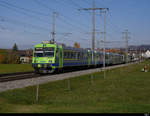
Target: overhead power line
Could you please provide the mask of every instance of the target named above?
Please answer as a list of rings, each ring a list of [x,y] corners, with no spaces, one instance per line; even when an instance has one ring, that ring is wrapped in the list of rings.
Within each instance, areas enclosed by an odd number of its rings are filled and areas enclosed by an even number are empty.
[[[10,7],[2,4],[0,4],[0,6],[4,7],[12,11],[15,11],[17,13],[25,15],[31,18],[37,19],[36,20],[42,21],[42,23],[48,24],[49,25],[49,23],[47,23],[47,21],[46,20],[43,20],[39,18],[32,15],[27,14],[26,12],[23,11],[17,10],[16,9]],[[61,17],[57,17],[58,19],[60,19],[61,22],[64,22],[69,25],[70,27],[76,27],[79,28],[79,29],[83,27],[81,27],[77,25],[74,25],[72,23],[67,22],[67,21],[62,19]],[[62,15],[61,15],[62,16]],[[80,28],[79,28],[80,27]],[[82,30],[82,29],[81,30]]]
[[[54,9],[43,3],[42,1],[39,1],[39,0],[34,0],[39,5],[47,9],[51,9],[52,11],[59,13],[59,16],[61,16],[65,18],[65,20],[66,20],[69,22],[73,25],[80,27],[80,28],[86,27],[89,28],[86,24],[83,23],[81,23],[81,21],[80,20],[76,20],[74,21],[74,19],[72,19],[69,17],[61,13],[58,10]],[[80,22],[81,25],[80,26],[78,22]],[[75,22],[76,24],[74,24]],[[58,1],[57,1],[58,2]],[[66,22],[66,21],[65,21]]]
[[[13,12],[19,13],[19,14],[27,16],[31,18],[33,18],[37,20],[38,22],[38,20],[43,22],[46,23],[46,20],[44,20],[40,18],[29,14],[23,11],[18,10],[13,8],[9,6],[4,5],[0,3],[0,6],[5,8]],[[47,24],[48,24],[48,23],[47,22]]]
[[[27,27],[36,28],[34,29],[39,29],[47,31],[48,31],[50,30],[44,27],[38,26],[31,24],[20,21],[13,19],[11,19],[7,17],[0,16],[0,21],[2,22],[6,22],[16,25],[17,24],[24,25],[22,26],[26,25]]]
[[[50,16],[51,15],[47,14],[36,11],[28,9],[18,6],[17,6],[13,4],[11,4],[5,1],[0,1],[0,3],[2,3],[15,8],[28,12],[33,13],[39,15],[46,16]]]

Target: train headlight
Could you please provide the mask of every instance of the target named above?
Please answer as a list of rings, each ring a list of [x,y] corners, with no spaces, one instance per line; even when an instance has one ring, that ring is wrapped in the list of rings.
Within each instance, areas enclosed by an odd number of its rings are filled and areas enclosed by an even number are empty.
[[[39,69],[41,66],[41,64],[38,64]]]

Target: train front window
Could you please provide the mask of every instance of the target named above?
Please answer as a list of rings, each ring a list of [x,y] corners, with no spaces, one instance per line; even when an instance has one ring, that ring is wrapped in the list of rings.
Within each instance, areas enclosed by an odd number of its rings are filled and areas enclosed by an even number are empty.
[[[43,57],[44,56],[43,53],[35,53],[35,57]]]
[[[41,47],[37,48],[35,48],[34,56],[37,57],[43,57],[44,55],[43,48]]]
[[[35,48],[35,51],[43,51],[43,48],[41,47],[37,48]]]
[[[54,57],[54,51],[48,52],[50,51],[46,52],[45,53],[45,57]]]
[[[52,47],[47,47],[43,48],[35,48],[35,57],[54,57],[54,48]]]
[[[54,57],[54,47],[45,47],[44,50],[45,55],[44,53],[45,57]]]

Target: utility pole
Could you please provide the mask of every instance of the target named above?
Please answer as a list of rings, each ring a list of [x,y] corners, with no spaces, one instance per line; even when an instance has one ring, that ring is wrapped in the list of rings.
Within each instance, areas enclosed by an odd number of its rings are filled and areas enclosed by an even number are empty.
[[[92,52],[93,50],[92,55],[92,63],[94,61],[94,57],[95,43],[95,0],[93,0],[92,3]]]
[[[97,49],[100,49],[100,42],[101,41],[97,40]]]
[[[128,38],[129,33],[127,28],[124,33],[123,31],[123,34],[125,34],[125,38],[126,42],[125,40],[126,46],[126,63],[128,63],[128,42],[129,36]]]
[[[106,76],[105,69],[105,58],[106,44],[106,10],[109,10],[105,8],[103,9],[104,11],[103,10],[104,16],[104,47],[103,54],[104,58],[103,56],[103,60],[104,74],[104,80]]]
[[[106,48],[106,14],[107,10],[110,10],[107,8],[100,8],[101,13],[104,13],[104,39],[103,44],[104,42],[103,53],[103,61],[104,75],[104,80],[106,78],[105,65],[106,61],[105,63],[105,56],[106,52],[105,54]]]
[[[52,33],[51,31],[52,37],[52,42],[55,42],[55,16],[56,12],[53,12],[52,17]]]
[[[108,8],[95,8],[95,0],[92,0],[92,8],[88,8],[78,9],[81,10],[92,10],[92,62],[94,61],[94,57],[95,43],[95,10],[103,10]]]

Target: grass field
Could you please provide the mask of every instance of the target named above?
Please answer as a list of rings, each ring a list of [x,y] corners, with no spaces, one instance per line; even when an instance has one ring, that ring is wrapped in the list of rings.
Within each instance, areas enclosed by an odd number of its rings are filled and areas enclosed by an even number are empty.
[[[24,72],[33,71],[33,69],[31,65],[32,64],[0,64],[0,74],[11,73],[20,72]]]
[[[36,97],[36,86],[27,87],[22,89],[11,90],[4,92],[0,93],[0,112],[3,113],[13,112],[16,113],[150,113],[150,72],[141,72],[141,68],[143,68],[145,64],[150,64],[150,61],[148,61],[143,63],[131,65],[131,66],[114,69],[106,71],[106,79],[103,78],[103,72],[98,73],[94,73],[93,83],[91,83],[91,75],[80,76],[80,77],[70,79],[71,91],[67,91],[67,80],[53,82],[41,85],[39,89],[39,100],[37,103],[35,99]]]

